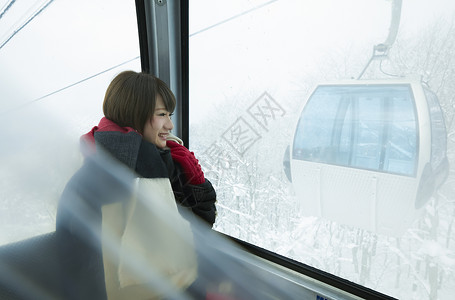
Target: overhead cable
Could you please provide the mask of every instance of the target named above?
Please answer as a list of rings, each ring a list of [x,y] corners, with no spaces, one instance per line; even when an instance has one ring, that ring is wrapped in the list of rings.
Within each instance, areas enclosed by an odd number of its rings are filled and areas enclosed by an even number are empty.
[[[0,113],[0,116],[4,115],[13,111],[18,110],[33,103],[41,100],[55,94],[84,82],[98,76],[130,62],[140,58],[140,56],[138,56],[133,58],[116,65],[100,72],[90,76],[71,84],[59,89],[40,97],[22,104],[21,105],[11,109],[5,111]]]
[[[47,8],[54,0],[49,0],[44,6],[39,9],[22,25],[17,29],[0,45],[0,49],[2,49],[14,36],[26,26],[37,16]]]
[[[247,14],[261,8],[271,4],[279,0],[272,0],[267,2],[250,9],[219,22],[208,27],[202,29],[191,34],[189,34],[189,37],[199,34],[213,28],[228,22],[232,20]]]
[[[1,12],[0,13],[0,20],[5,14],[11,7],[15,2],[15,0],[11,0],[10,2],[4,5]]]

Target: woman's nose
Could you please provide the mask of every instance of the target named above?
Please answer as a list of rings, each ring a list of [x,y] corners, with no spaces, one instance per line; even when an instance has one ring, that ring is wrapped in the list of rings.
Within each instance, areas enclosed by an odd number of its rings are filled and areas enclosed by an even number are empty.
[[[170,117],[169,118],[165,124],[166,129],[171,130],[172,130],[174,126],[172,121]]]

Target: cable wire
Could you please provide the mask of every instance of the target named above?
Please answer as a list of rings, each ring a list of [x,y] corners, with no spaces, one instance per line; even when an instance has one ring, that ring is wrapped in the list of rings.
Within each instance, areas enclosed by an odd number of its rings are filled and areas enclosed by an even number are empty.
[[[0,20],[5,14],[11,7],[15,2],[15,0],[11,0],[10,2],[4,5],[0,14]]]
[[[0,113],[0,117],[5,114],[22,108],[26,106],[60,92],[74,86],[98,76],[109,71],[139,58],[141,57],[137,55],[137,57],[121,63],[105,70],[96,74],[90,76],[74,83],[35,99],[27,102],[21,105],[6,111]],[[230,21],[244,15],[266,6],[278,1],[279,0],[272,0],[267,2],[248,10],[217,23],[189,35],[190,37],[198,34]],[[1,45],[0,44],[0,49],[16,34],[21,30],[32,20],[49,6],[54,0],[50,0],[36,13],[25,23],[18,29]]]
[[[137,56],[133,58],[116,65],[100,72],[90,76],[71,84],[52,92],[40,97],[22,104],[18,106],[0,113],[0,116],[4,115],[13,111],[15,111],[27,106],[33,103],[41,100],[50,96],[58,93],[72,87],[84,82],[98,76],[114,69],[118,67],[140,58],[140,56]]]
[[[228,22],[232,20],[247,14],[261,8],[271,4],[279,0],[273,0],[268,2],[267,2],[250,9],[219,22],[195,32],[189,35],[189,37],[191,37],[201,33],[218,26]]]
[[[28,25],[31,21],[48,7],[54,0],[50,0],[41,8],[36,11],[26,22],[17,29],[0,45],[0,49],[2,49],[15,35]]]

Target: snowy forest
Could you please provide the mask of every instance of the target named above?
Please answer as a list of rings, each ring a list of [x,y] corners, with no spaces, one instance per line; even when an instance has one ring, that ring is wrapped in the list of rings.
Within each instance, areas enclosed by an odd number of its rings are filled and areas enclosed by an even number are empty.
[[[282,164],[286,147],[292,142],[296,122],[304,100],[313,87],[319,82],[347,79],[355,77],[353,70],[360,72],[365,64],[371,51],[367,46],[358,49],[349,47],[328,51],[317,60],[317,70],[313,72],[292,72],[294,66],[289,67],[293,76],[284,86],[293,88],[284,93],[278,88],[261,91],[255,87],[241,93],[225,95],[226,101],[218,104],[216,112],[230,112],[223,114],[215,113],[205,116],[205,122],[197,122],[190,128],[191,146],[203,155],[200,159],[207,176],[216,187],[218,198],[218,217],[215,229],[293,259],[400,299],[446,299],[455,293],[455,236],[454,232],[455,210],[455,98],[455,16],[450,19],[436,19],[422,31],[415,33],[401,32],[386,60],[374,61],[364,74],[365,79],[408,77],[420,78],[438,97],[444,113],[447,132],[447,154],[450,166],[449,176],[444,183],[433,195],[411,227],[401,237],[391,237],[337,223],[326,219],[301,216],[298,203],[305,200],[296,198],[293,185],[286,179]],[[254,109],[261,104],[268,105],[267,120],[255,119]],[[230,140],[233,131],[237,136],[235,142]],[[212,131],[207,133],[207,125]],[[240,138],[241,131],[246,133]]]

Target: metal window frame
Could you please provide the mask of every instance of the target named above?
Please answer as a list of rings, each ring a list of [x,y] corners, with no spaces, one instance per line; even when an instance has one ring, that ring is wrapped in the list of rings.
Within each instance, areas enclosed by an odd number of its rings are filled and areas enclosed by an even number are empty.
[[[136,10],[140,48],[142,72],[153,74],[167,83],[175,95],[177,103],[172,119],[174,124],[174,134],[182,138],[185,144],[189,147],[189,103],[188,99],[189,95],[188,88],[189,83],[188,76],[188,10],[189,0],[178,1],[172,0],[136,0]]]

